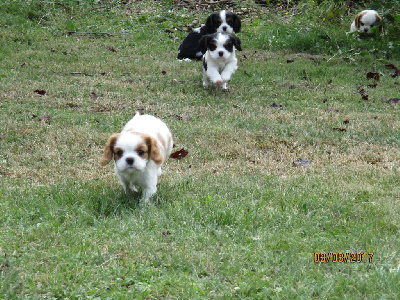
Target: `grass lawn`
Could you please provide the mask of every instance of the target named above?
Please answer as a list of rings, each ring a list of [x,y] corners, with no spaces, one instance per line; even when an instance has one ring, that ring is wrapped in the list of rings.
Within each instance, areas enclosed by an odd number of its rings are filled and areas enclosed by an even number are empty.
[[[251,1],[242,1],[231,9],[242,14],[242,31],[238,34],[244,51],[237,52],[239,68],[229,83],[227,92],[202,86],[201,62],[178,62],[176,49],[187,34],[183,28],[197,17],[202,23],[210,12],[202,6],[194,9],[174,1],[5,1],[0,6],[0,299],[32,298],[189,299],[211,298],[300,299],[398,299],[400,276],[400,116],[399,112],[400,78],[389,65],[400,68],[400,39],[390,39],[390,26],[386,35],[370,37],[347,33],[355,10],[328,20],[323,8],[314,4],[284,8],[263,6]],[[140,194],[125,194],[111,165],[100,167],[103,148],[110,134],[120,131],[137,109],[162,118],[172,130],[175,144],[174,151],[184,148],[189,152],[185,158],[167,160],[150,206],[139,205]]]

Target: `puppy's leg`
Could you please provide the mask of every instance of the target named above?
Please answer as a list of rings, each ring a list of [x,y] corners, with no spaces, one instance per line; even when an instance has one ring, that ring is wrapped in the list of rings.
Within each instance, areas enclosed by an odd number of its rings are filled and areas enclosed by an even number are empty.
[[[203,86],[206,88],[210,85],[210,81],[208,77],[207,73],[203,68]]]
[[[135,186],[133,182],[130,182],[129,186],[130,190],[134,192],[138,192],[138,188]]]
[[[154,195],[157,191],[157,182],[158,180],[157,171],[156,169],[152,169],[153,172],[147,174],[148,177],[147,178],[145,185],[142,186],[142,197],[141,202],[144,204],[148,204],[149,202],[150,197]]]
[[[148,204],[149,202],[150,197],[154,195],[157,191],[157,188],[155,184],[154,186],[150,186],[143,188],[142,197],[143,198],[139,201],[142,202],[144,204]]]
[[[210,69],[210,67],[207,71],[207,74],[210,81],[214,84],[219,85],[223,84],[223,80],[220,74],[217,69],[214,68]]]
[[[232,61],[225,65],[225,66],[221,74],[221,77],[224,82],[226,82],[230,80],[232,75],[237,69],[237,61]]]
[[[123,187],[126,194],[127,192],[127,186],[129,186],[129,182],[126,182],[122,176],[121,176],[117,173],[118,176],[121,184]]]
[[[227,82],[223,82],[221,86],[224,91],[228,90],[227,89]]]

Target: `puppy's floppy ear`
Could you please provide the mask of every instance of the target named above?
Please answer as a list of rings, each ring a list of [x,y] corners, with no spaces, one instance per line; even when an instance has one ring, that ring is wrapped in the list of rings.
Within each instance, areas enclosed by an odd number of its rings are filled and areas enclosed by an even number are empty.
[[[148,147],[148,152],[150,160],[151,159],[157,164],[161,164],[163,160],[163,156],[161,154],[158,144],[156,140],[150,136],[146,136],[145,138],[145,142]]]
[[[206,35],[202,36],[202,37],[199,42],[200,48],[200,49],[203,54],[206,53],[208,46],[208,44],[212,37],[211,35]]]
[[[216,32],[215,19],[218,18],[218,13],[212,13],[206,20],[205,27],[206,25],[207,33],[209,34],[214,33]]]
[[[233,41],[233,43],[235,47],[238,51],[242,51],[241,44],[241,42],[239,38],[235,35],[231,34],[231,38]]]
[[[233,14],[233,29],[235,33],[236,33],[240,32],[241,26],[241,22],[240,17],[235,14]]]
[[[359,13],[358,13],[355,19],[355,24],[357,29],[361,28],[360,27],[360,24],[361,18],[364,14],[365,13],[361,12]]]
[[[378,22],[382,21],[382,19],[377,13],[376,15],[376,22]],[[383,24],[379,25],[379,31],[382,32],[383,32],[383,25],[381,25]]]
[[[100,162],[101,165],[104,166],[108,164],[111,160],[113,157],[113,151],[115,144],[117,140],[120,135],[119,133],[114,133],[116,134],[111,135],[106,144],[104,149],[104,153],[102,158]]]

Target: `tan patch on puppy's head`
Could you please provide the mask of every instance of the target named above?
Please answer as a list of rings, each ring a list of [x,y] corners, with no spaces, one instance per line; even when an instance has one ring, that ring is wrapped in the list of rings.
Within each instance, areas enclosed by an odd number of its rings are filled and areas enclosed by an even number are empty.
[[[155,139],[148,135],[145,135],[144,139],[146,144],[148,148],[148,152],[150,155],[150,159],[151,159],[157,164],[161,164],[163,161],[163,156],[162,156],[157,142]]]
[[[117,149],[114,149],[115,144],[120,135],[119,133],[114,133],[116,134],[111,135],[106,144],[104,150],[103,156],[100,162],[101,165],[104,166],[108,164],[112,159],[116,152],[114,151]],[[123,149],[119,149],[117,152],[121,150]]]
[[[358,13],[355,19],[355,24],[357,29],[358,28],[359,30],[360,26],[362,15],[363,17],[366,12],[364,11],[359,13]]]
[[[146,140],[144,140],[143,143],[142,143],[136,147],[135,151],[137,152],[138,156],[144,159],[148,160],[149,158],[149,150],[150,150]]]
[[[376,21],[374,22],[379,22],[383,19],[377,14],[376,15]],[[379,27],[379,31],[382,32],[383,32],[383,25],[380,25]]]

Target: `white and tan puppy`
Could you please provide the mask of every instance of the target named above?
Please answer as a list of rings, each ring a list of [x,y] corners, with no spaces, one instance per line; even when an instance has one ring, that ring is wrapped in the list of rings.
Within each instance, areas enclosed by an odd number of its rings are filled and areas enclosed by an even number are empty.
[[[126,124],[121,133],[112,134],[108,140],[104,149],[104,153],[100,165],[105,166],[114,158],[114,168],[126,193],[128,187],[131,191],[138,191],[139,186],[142,191],[142,202],[147,203],[150,197],[156,193],[157,189],[157,182],[158,178],[161,174],[161,167],[172,151],[173,143],[172,135],[168,127],[162,120],[150,115],[141,115],[138,111],[135,116]]]
[[[358,31],[361,33],[371,33],[371,29],[377,22],[381,21],[381,18],[375,10],[365,10],[359,13],[358,13],[354,21],[353,21],[351,25],[350,32],[353,32]],[[379,30],[382,31],[382,26],[380,26]]]

